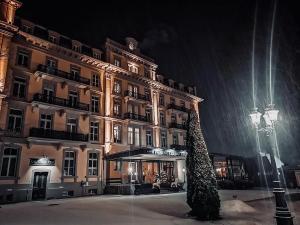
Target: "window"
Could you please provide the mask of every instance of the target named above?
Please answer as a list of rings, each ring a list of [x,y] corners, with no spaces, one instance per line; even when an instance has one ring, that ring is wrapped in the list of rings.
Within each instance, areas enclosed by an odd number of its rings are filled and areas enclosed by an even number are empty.
[[[133,127],[128,127],[128,144],[133,145],[134,141],[133,140]]]
[[[173,113],[171,115],[171,123],[176,123],[176,115],[177,114]]]
[[[159,104],[160,106],[164,106],[165,102],[164,104],[164,96],[165,95],[161,94],[159,96]]]
[[[130,64],[128,65],[128,69],[130,72],[138,74],[139,70],[138,72],[138,67],[134,65]]]
[[[144,90],[145,97],[147,101],[150,101],[151,98],[150,91],[147,89]]]
[[[55,36],[51,35],[49,37],[49,41],[53,43],[57,43],[57,38]]]
[[[176,103],[175,98],[170,97],[172,98],[170,98],[170,103],[171,105],[175,105]]]
[[[77,52],[80,52],[80,46],[78,45],[74,45],[73,43],[72,50],[73,50]]]
[[[73,118],[68,118],[67,123],[67,131],[71,133],[76,133],[77,131],[77,119]]]
[[[173,136],[173,143],[174,145],[178,145],[178,137],[177,133],[174,133]]]
[[[118,58],[114,58],[114,65],[120,67],[121,67],[121,60]]]
[[[97,96],[92,96],[91,101],[91,108],[92,112],[94,112],[98,113],[99,111],[99,97]]]
[[[88,175],[91,176],[97,176],[98,174],[98,153],[89,153],[88,164]]]
[[[77,107],[78,101],[78,93],[75,91],[69,91],[69,107]]]
[[[49,129],[50,130],[52,126],[52,115],[42,114],[41,113],[40,120],[40,128],[47,129]]]
[[[119,117],[121,116],[121,104],[120,100],[116,100],[115,98],[113,106],[113,115]]]
[[[167,133],[165,131],[161,131],[161,147],[163,148],[167,148]]]
[[[186,141],[187,138],[185,133],[183,136],[183,145],[186,146],[187,144],[187,139]]]
[[[146,130],[146,145],[148,146],[152,146],[152,131],[150,130]]]
[[[151,121],[152,117],[152,110],[150,108],[146,108],[145,111],[145,116],[147,121]]]
[[[20,110],[12,109],[11,108],[9,112],[8,123],[8,131],[16,134],[20,134],[21,133],[22,125],[23,112]]]
[[[96,87],[100,87],[100,76],[97,74],[92,74],[92,86]]]
[[[70,72],[70,78],[73,80],[79,80],[80,74],[80,68],[72,66],[71,65]]]
[[[121,94],[121,81],[117,80],[116,81],[115,79],[114,84],[113,90],[114,94]]]
[[[184,125],[185,126],[187,122],[186,118],[184,116],[182,119],[182,125]]]
[[[23,78],[15,77],[13,83],[13,96],[19,98],[25,98],[25,94],[26,80]]]
[[[165,124],[165,113],[164,112],[160,112],[160,125],[164,126]]]
[[[114,142],[117,143],[121,143],[121,125],[114,125],[113,131],[114,137]]]
[[[17,166],[18,156],[18,149],[11,148],[7,148],[5,149],[4,150],[2,159],[1,176],[4,177],[15,177],[16,175]]]
[[[30,26],[23,24],[21,28],[21,30],[27,33],[32,34],[33,32],[33,28]]]
[[[180,106],[183,108],[185,108],[185,102],[181,100],[180,102]]]
[[[121,171],[122,165],[122,164],[120,160],[116,160],[115,163],[115,171]]]
[[[140,144],[140,129],[139,128],[135,128],[134,131],[135,140],[134,138],[135,144],[134,142],[135,146],[139,146]]]
[[[97,122],[91,122],[90,125],[90,140],[93,141],[99,141],[99,123]]]
[[[57,68],[57,60],[52,58],[47,58],[47,59],[46,63],[48,68],[50,67],[51,68]]]
[[[64,176],[75,176],[75,152],[73,151],[65,151],[64,158]]]
[[[20,49],[17,54],[17,64],[21,66],[28,67],[29,67],[29,55],[28,51],[21,49]]]
[[[140,145],[140,130],[139,128],[129,127],[128,128],[128,144],[138,146]]]
[[[101,58],[101,54],[97,52],[93,52],[93,57],[100,60]]]
[[[135,85],[128,84],[128,96],[138,98],[138,86],[133,86]]]

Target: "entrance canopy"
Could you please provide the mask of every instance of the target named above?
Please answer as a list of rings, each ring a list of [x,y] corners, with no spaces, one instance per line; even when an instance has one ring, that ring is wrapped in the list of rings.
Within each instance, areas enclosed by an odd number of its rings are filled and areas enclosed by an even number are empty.
[[[107,161],[108,160],[115,160],[119,159],[128,160],[150,160],[148,161],[155,160],[161,160],[165,161],[172,160],[181,159],[185,159],[185,158],[187,154],[186,150],[165,149],[155,148],[138,148],[140,149],[128,150],[124,151],[110,154],[106,156]]]

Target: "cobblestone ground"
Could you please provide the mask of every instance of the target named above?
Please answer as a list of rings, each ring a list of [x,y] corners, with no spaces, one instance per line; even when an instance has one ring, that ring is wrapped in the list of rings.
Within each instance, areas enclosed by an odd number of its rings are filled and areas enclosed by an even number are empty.
[[[0,225],[71,225],[146,225],[192,225],[196,224],[237,225],[275,225],[273,218],[274,210],[274,203],[270,200],[256,200],[265,197],[271,196],[271,193],[260,191],[221,191],[220,194],[222,201],[222,220],[204,222],[185,217],[190,208],[185,203],[185,193],[162,195],[130,196],[102,196],[37,202],[30,202],[6,205],[2,205],[0,209]],[[295,215],[294,224],[299,225],[300,217],[300,201],[290,203],[291,208]]]

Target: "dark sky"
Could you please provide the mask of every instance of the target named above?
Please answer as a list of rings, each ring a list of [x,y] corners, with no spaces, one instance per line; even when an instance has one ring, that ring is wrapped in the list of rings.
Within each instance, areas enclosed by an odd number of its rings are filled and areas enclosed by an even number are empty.
[[[71,1],[53,0],[49,1],[31,0],[24,0],[22,8],[18,11],[18,15],[46,27],[93,46],[99,47],[103,44],[106,37],[119,41],[123,41],[125,37],[130,36],[137,39],[143,52],[154,58],[159,67],[159,73],[172,78],[182,83],[196,85],[198,89],[198,95],[205,99],[201,107],[201,120],[209,151],[243,155],[252,154],[256,149],[248,116],[253,107],[251,75],[252,36],[255,6],[256,2],[243,0],[236,1],[222,0],[216,1],[210,0],[204,1],[153,1],[101,1],[97,0]],[[299,69],[296,65],[300,63],[299,51],[299,18],[296,1],[282,1],[277,2],[277,9],[274,34],[274,56],[275,94],[274,101],[281,114],[281,120],[278,125],[278,135],[279,145],[283,160],[290,163],[298,163],[300,149],[299,138],[299,101]],[[255,59],[256,67],[258,108],[262,109],[267,102],[266,76],[267,70],[266,61],[268,54],[272,13],[274,0],[257,0],[257,29]]]

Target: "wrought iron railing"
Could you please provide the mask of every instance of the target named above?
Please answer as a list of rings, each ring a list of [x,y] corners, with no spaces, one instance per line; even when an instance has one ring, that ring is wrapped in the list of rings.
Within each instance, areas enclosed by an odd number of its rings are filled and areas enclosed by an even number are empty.
[[[150,96],[146,95],[144,95],[128,90],[125,91],[125,96],[127,96],[132,97],[137,99],[146,101],[150,101]]]
[[[58,69],[54,67],[48,66],[41,64],[39,64],[37,70],[42,72],[57,76],[63,78],[74,81],[88,85],[90,85],[90,79],[82,77],[82,76],[77,75],[77,76],[72,74]]]
[[[187,129],[187,126],[184,124],[170,123],[169,126],[169,128],[173,128],[185,130]]]
[[[53,130],[40,128],[32,128],[31,127],[29,136],[32,137],[45,138],[56,139],[67,140],[78,141],[87,142],[89,139],[89,135],[87,134],[76,133],[70,132]]]
[[[183,106],[179,106],[174,104],[169,104],[167,107],[167,109],[173,109],[178,110],[183,112],[187,112],[188,114],[189,110],[189,109]]]
[[[33,95],[33,101],[43,102],[46,103],[60,106],[72,108],[87,111],[89,111],[89,104],[82,103],[78,102],[70,101],[70,100],[57,97],[47,95],[43,94],[37,93]]]
[[[150,118],[145,116],[133,113],[125,113],[124,115],[124,119],[129,119],[141,121],[146,122],[152,122],[149,120],[151,120]]]

